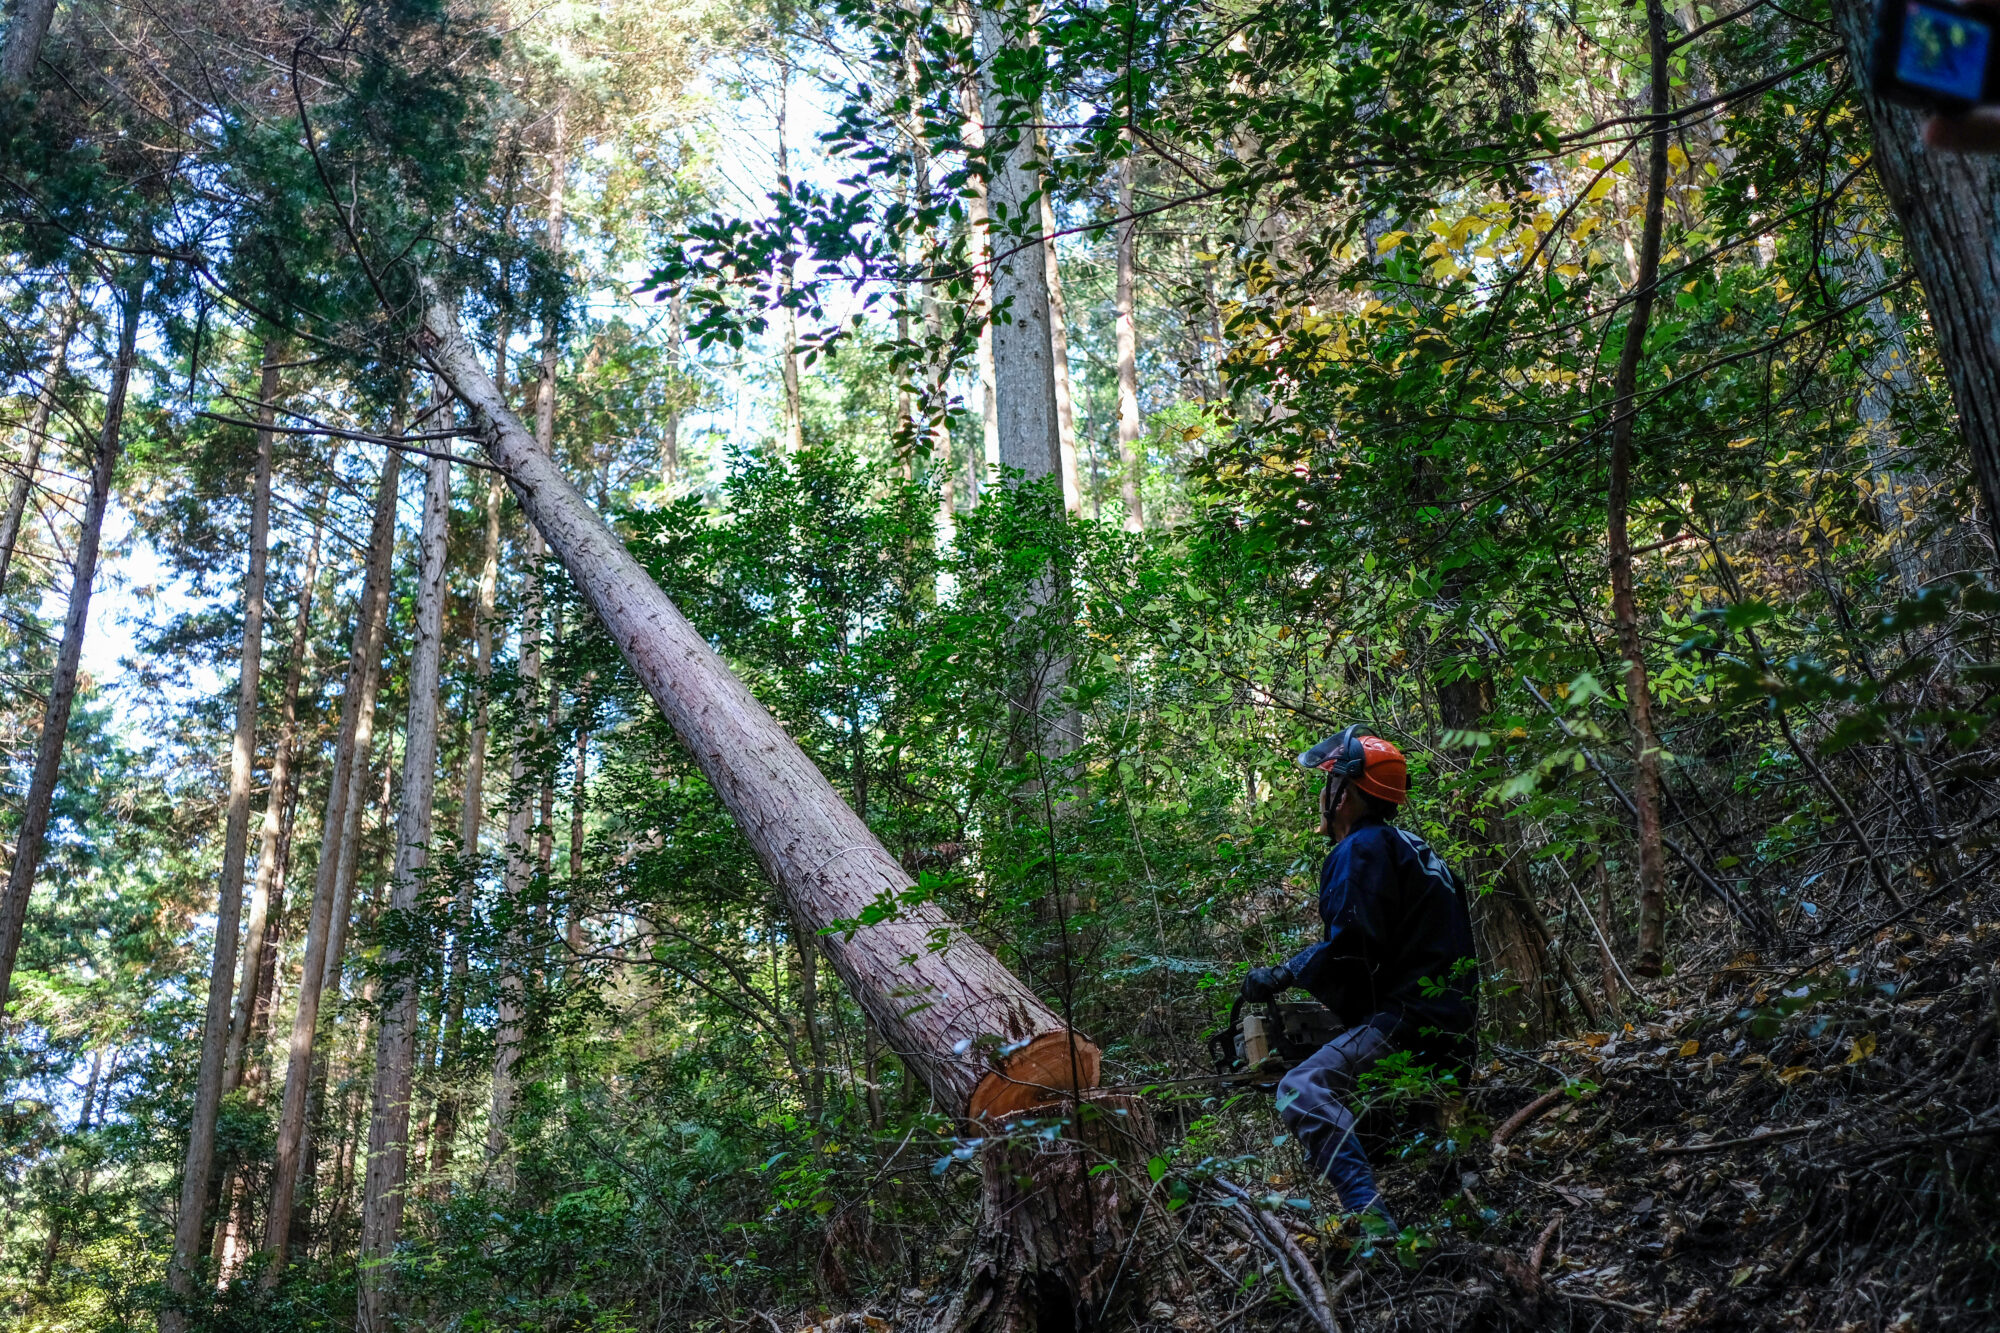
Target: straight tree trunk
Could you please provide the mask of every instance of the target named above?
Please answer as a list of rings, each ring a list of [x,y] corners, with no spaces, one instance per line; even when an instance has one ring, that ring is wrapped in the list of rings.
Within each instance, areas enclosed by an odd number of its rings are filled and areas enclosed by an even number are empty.
[[[40,56],[56,7],[56,0],[17,0],[14,16],[8,26],[4,49],[0,49],[0,91],[10,95],[30,82]]]
[[[383,1333],[389,1328],[390,1282],[388,1265],[398,1238],[405,1194],[419,980],[396,969],[407,960],[399,949],[390,948],[381,960],[388,987],[377,1036],[374,1087],[365,1174],[361,1242],[361,1297],[357,1327],[361,1333]],[[449,460],[433,459],[429,463],[421,534],[415,636],[409,672],[409,696],[394,866],[388,910],[406,919],[418,906],[421,872],[428,866],[438,743],[438,697],[451,477]],[[441,385],[438,399],[449,401]]]
[[[0,899],[0,1017],[4,1017],[12,976],[59,778],[64,742],[78,682],[82,646],[100,546],[102,525],[122,444],[122,420],[135,354],[137,330],[150,263],[141,262],[133,270],[122,293],[119,346],[111,375],[105,410],[92,460],[89,491],[73,557],[73,579],[63,635],[49,689],[30,782],[22,807],[4,901]]]
[[[466,768],[460,831],[461,857],[476,858],[484,815],[484,769],[490,734],[490,684],[500,541],[500,481],[489,473],[485,499],[485,536],[475,623],[475,701]],[[437,1180],[449,1169],[457,1127],[460,1093],[454,1085],[463,1038],[465,989],[470,981],[467,932],[471,921],[473,878],[469,872],[461,872],[461,884],[454,904],[453,929],[439,1065],[444,1076],[430,1133],[431,1157],[428,1173]]]
[[[792,931],[799,958],[800,1019],[807,1041],[807,1051],[811,1061],[804,1090],[808,1116],[817,1134],[820,1130],[824,1111],[824,1090],[828,1065],[825,1036],[819,1010],[818,991],[818,957],[811,936],[794,922]]]
[[[1030,483],[1064,470],[1056,383],[1054,325],[1046,242],[1041,232],[1038,199],[1044,189],[1035,131],[1029,126],[1008,123],[1008,110],[1032,101],[1001,85],[996,71],[1015,40],[1001,11],[978,8],[981,100],[991,222],[986,234],[990,255],[995,405],[1001,466]],[[1019,715],[1029,723],[1029,734],[1020,738],[1026,748],[1059,759],[1073,749],[1080,726],[1072,710],[1048,705],[1065,690],[1069,662],[1065,654],[1047,649],[1045,636],[1028,627],[1036,613],[1024,615],[1020,658],[1025,672],[1015,692]],[[1056,604],[1063,594],[1059,570],[1051,567],[1029,594],[1037,610]]]
[[[248,1044],[266,974],[266,954],[274,922],[274,891],[280,872],[279,846],[290,795],[292,759],[297,737],[297,702],[309,653],[309,634],[328,493],[323,489],[318,503],[314,529],[302,577],[281,698],[279,734],[273,752],[265,812],[260,826],[257,871],[244,943],[241,976],[224,1065],[223,1087],[225,1095],[242,1085],[247,1065]]]
[[[358,802],[356,775],[366,770],[365,758],[356,753],[365,713],[372,714],[373,682],[380,664],[402,455],[388,450],[375,500],[366,567],[345,683],[312,902],[309,911],[272,1172],[272,1191],[263,1248],[270,1257],[265,1277],[266,1286],[275,1285],[287,1259],[294,1203],[306,1146],[308,1103],[327,955],[351,806]]]
[[[1143,531],[1145,524],[1141,494],[1143,469],[1140,449],[1141,421],[1138,393],[1135,282],[1136,221],[1131,219],[1134,205],[1133,160],[1129,155],[1120,163],[1119,202],[1120,224],[1116,232],[1116,270],[1115,281],[1118,435],[1121,472],[1121,489],[1126,513],[1125,526],[1128,531]]]
[[[982,417],[982,455],[970,465],[969,504],[976,506],[985,481],[996,472],[1001,462],[997,405],[994,330],[990,315],[994,304],[992,258],[993,254],[988,180],[975,173],[968,181],[966,203],[970,253],[976,274],[967,314],[979,324],[976,357]],[[962,135],[969,154],[983,155],[986,145],[986,133],[978,85],[975,79],[964,88],[965,117]],[[973,36],[969,24],[965,36]]]
[[[1899,221],[1905,253],[1920,282],[1984,508],[1989,535],[2000,543],[2000,335],[1994,327],[1994,312],[2000,309],[2000,252],[1993,243],[2000,206],[2000,158],[1925,149],[1921,143],[1921,115],[1876,97],[1861,79],[1860,94],[1874,131],[1873,167]],[[1868,69],[1876,6],[1868,0],[1835,0],[1834,15],[1844,33],[1851,69]]]
[[[486,1156],[495,1164],[503,1187],[511,1180],[504,1147],[515,1094],[515,1076],[525,1012],[525,984],[516,955],[517,936],[503,947]],[[517,745],[510,766],[511,808],[506,832],[507,848],[502,877],[503,893],[512,912],[521,913],[527,903],[535,862],[529,847],[540,786],[531,796],[523,750],[536,750],[541,735],[534,721],[527,721],[530,733]],[[531,525],[523,554],[524,595],[517,670],[519,711],[523,719],[537,719],[542,659],[543,565],[546,548],[543,535]],[[545,329],[534,438],[543,458],[553,458],[553,447],[559,326],[552,317]],[[564,197],[560,169],[551,187],[545,243],[559,264],[564,250]],[[559,116],[556,128],[559,162],[566,124]]]
[[[783,394],[782,415],[782,451],[794,455],[803,448],[803,433],[797,312],[792,303],[798,252],[790,248],[781,256],[778,277],[781,326],[782,330],[781,373]],[[778,196],[787,200],[793,186],[789,170],[787,135],[790,65],[783,51],[783,34],[780,34],[779,75],[775,152]]]
[[[683,327],[685,303],[685,293],[676,289],[668,303],[666,342],[669,365],[674,373],[675,405],[666,412],[662,424],[662,486],[670,498],[674,497],[682,475],[682,462],[680,454],[680,428],[682,415],[678,395],[681,390],[680,378],[683,373]]]
[[[244,624],[214,947],[193,1112],[183,1167],[173,1253],[168,1268],[168,1289],[182,1299],[192,1296],[195,1271],[207,1247],[207,1205],[229,1037],[231,998],[235,979],[256,742],[268,549],[273,440],[272,423],[279,386],[280,343],[267,337],[260,386],[256,460],[247,568],[243,583]],[[163,1309],[160,1320],[163,1333],[177,1333],[187,1325],[181,1310]]]
[[[936,524],[936,541],[941,548],[954,539],[956,510],[951,435],[946,411],[950,358],[934,354],[926,390],[932,399],[928,410],[931,438],[929,473],[939,484],[939,500]],[[912,117],[912,193],[921,207],[931,195],[930,156],[918,118]],[[929,284],[925,284],[921,304],[926,340],[933,349],[943,344],[943,311]],[[913,56],[906,85],[915,87],[916,79]]]
[[[998,84],[994,67],[1011,43],[1002,13],[984,6],[978,10],[981,62],[981,102],[988,169],[987,197],[990,214],[986,237],[990,255],[995,406],[1000,464],[1033,481],[1062,470],[1048,270],[1044,243],[1037,231],[1041,170],[1032,128],[1008,122],[1004,104],[1012,94]]]
[[[1039,210],[1046,264],[1046,279],[1049,296],[1052,361],[1060,458],[1066,511],[1073,515],[1080,511],[1082,500],[1071,380],[1069,372],[1066,315],[1056,242],[1057,222],[1049,190],[1040,191]]]
[[[521,503],[738,823],[767,875],[785,894],[793,920],[810,932],[833,927],[819,947],[896,1053],[929,1082],[941,1106],[972,1121],[1046,1102],[1052,1091],[1096,1085],[1099,1052],[932,903],[910,904],[892,919],[846,933],[837,923],[858,918],[883,893],[902,894],[913,880],[671,602],[506,409],[458,329],[455,312],[432,295],[427,305],[428,355],[469,409],[472,427],[493,461],[505,471]]]
[[[0,592],[4,590],[28,500],[33,489],[58,384],[66,372],[68,346],[75,333],[81,304],[80,294],[72,290],[65,308],[60,334],[48,362],[43,385],[25,427],[18,476],[13,485],[4,517],[0,519]]]
[[[1664,963],[1665,879],[1660,808],[1660,751],[1652,723],[1650,685],[1636,603],[1629,528],[1638,376],[1653,307],[1659,268],[1668,159],[1670,94],[1663,0],[1645,0],[1650,62],[1650,108],[1655,120],[1650,139],[1641,239],[1634,280],[1634,296],[1614,383],[1608,504],[1608,560],[1614,624],[1625,665],[1628,718],[1633,732],[1635,763],[1631,796],[1637,813],[1638,943],[1635,970],[1647,976],[1659,976]]]

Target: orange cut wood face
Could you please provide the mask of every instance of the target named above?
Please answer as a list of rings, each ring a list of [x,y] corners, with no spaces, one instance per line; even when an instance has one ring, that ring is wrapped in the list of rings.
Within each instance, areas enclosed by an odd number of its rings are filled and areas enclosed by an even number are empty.
[[[986,1074],[972,1092],[967,1113],[971,1121],[995,1120],[1036,1107],[1051,1105],[1060,1099],[1060,1094],[1095,1087],[1099,1082],[1102,1056],[1098,1048],[1083,1035],[1059,1030],[1041,1033],[1006,1060],[1000,1068]]]

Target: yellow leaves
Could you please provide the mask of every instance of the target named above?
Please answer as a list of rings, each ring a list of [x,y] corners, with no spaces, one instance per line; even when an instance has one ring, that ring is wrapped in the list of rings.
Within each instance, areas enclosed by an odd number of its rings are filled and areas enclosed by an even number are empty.
[[[1385,235],[1378,241],[1376,250],[1378,257],[1389,253],[1409,237],[1410,233],[1402,230],[1396,230]]]
[[[1596,217],[1591,217],[1583,220],[1575,227],[1572,233],[1572,239],[1578,243],[1582,242],[1594,231],[1598,228],[1602,220]]]
[[[1690,160],[1687,154],[1678,144],[1669,146],[1668,157],[1671,169],[1678,172],[1686,169]]]
[[[1862,1033],[1853,1038],[1845,1063],[1849,1065],[1857,1064],[1873,1055],[1877,1046],[1876,1036],[1871,1033]]]
[[[1554,227],[1554,218],[1549,212],[1543,211],[1535,214],[1532,220],[1532,225],[1537,231],[1546,232]]]
[[[1556,271],[1566,277],[1577,277],[1581,272],[1580,267],[1573,263],[1563,263],[1556,265]]]
[[[1785,1068],[1779,1072],[1777,1076],[1780,1082],[1787,1085],[1797,1082],[1804,1078],[1818,1073],[1819,1071],[1810,1066],[1802,1065],[1793,1065]]]
[[[1584,1045],[1592,1049],[1597,1049],[1606,1046],[1610,1040],[1610,1034],[1602,1032],[1585,1032],[1580,1038]]]
[[[1594,202],[1602,200],[1610,193],[1613,183],[1609,177],[1599,180],[1591,187],[1586,196],[1587,201]]]
[[[1700,1048],[1700,1040],[1690,1039],[1682,1044],[1678,1051],[1679,1058],[1690,1058],[1698,1055]]]

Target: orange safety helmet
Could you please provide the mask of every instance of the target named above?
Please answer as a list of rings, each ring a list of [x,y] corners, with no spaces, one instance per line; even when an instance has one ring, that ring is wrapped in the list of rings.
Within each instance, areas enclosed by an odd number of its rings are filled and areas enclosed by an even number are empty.
[[[1406,801],[1408,788],[1407,761],[1402,752],[1390,742],[1375,736],[1364,727],[1354,725],[1331,737],[1326,738],[1298,757],[1301,767],[1320,770],[1353,782],[1360,790],[1377,799],[1399,806]]]

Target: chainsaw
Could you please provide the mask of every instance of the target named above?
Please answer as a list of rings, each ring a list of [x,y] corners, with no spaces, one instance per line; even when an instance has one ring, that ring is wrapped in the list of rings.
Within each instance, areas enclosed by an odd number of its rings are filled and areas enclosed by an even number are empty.
[[[1240,995],[1231,1007],[1229,1024],[1205,1038],[1218,1075],[1227,1080],[1272,1087],[1283,1074],[1304,1061],[1347,1027],[1331,1009],[1315,1001],[1272,1001],[1252,1007]]]

